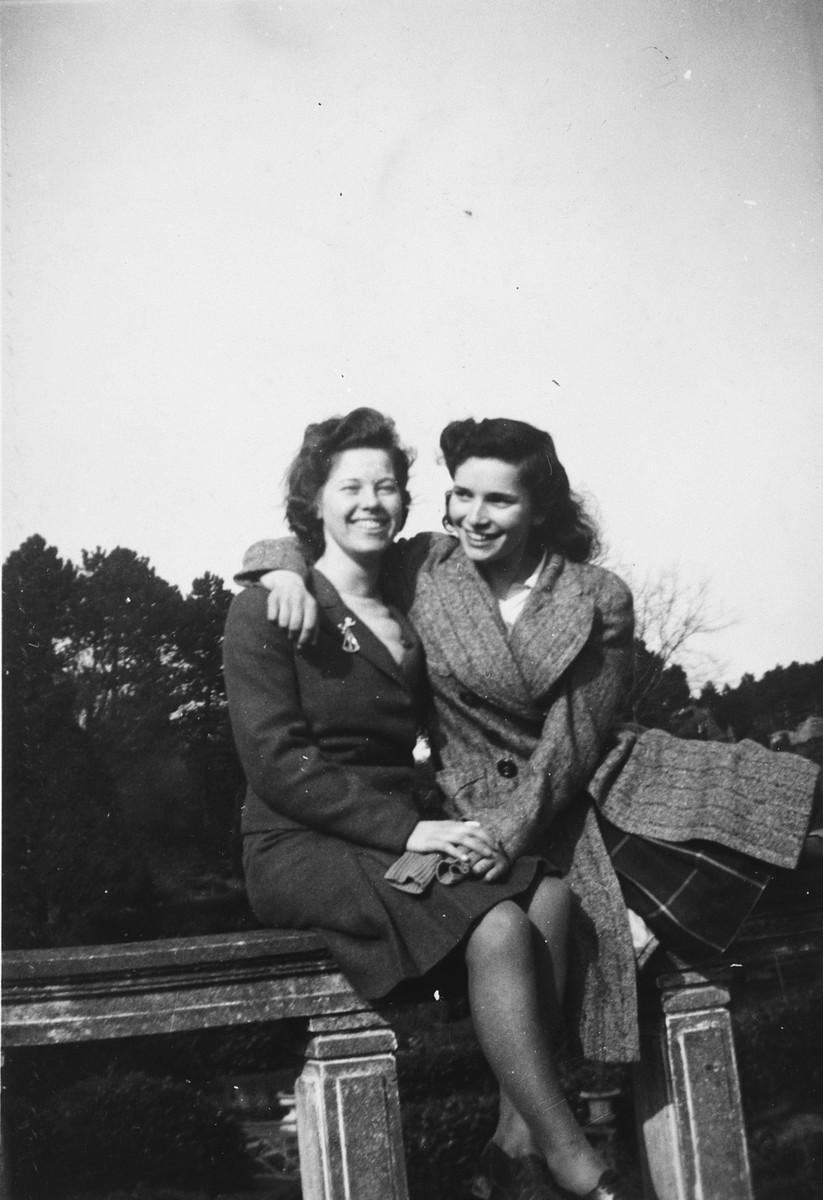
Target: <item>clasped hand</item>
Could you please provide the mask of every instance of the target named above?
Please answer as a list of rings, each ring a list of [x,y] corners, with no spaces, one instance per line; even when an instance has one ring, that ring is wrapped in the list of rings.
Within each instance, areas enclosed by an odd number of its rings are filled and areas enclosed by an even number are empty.
[[[463,821],[444,819],[419,821],[406,842],[406,850],[424,853],[439,852],[455,858],[470,865],[471,873],[487,882],[494,882],[504,877],[509,870],[509,860],[502,848],[485,828],[476,820]]]

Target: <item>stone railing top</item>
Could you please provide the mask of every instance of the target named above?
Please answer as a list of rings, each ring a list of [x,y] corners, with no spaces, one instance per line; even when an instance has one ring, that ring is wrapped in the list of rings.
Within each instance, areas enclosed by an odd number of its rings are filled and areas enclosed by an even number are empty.
[[[371,1010],[371,1006],[354,992],[316,934],[263,930],[117,945],[69,947],[51,950],[9,951],[3,954],[3,1045],[12,1046],[128,1036]]]
[[[238,967],[277,960],[287,963],[331,960],[320,938],[312,932],[261,929],[252,931],[212,934],[127,943],[76,946],[42,949],[4,951],[2,957],[4,990],[15,984],[30,981],[73,977],[94,976],[173,969],[181,971],[214,965]]]

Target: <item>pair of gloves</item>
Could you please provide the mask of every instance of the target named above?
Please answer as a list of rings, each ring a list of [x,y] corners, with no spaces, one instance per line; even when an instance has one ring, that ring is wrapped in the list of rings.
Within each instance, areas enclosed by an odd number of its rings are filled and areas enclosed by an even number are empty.
[[[407,850],[385,873],[384,878],[396,889],[414,895],[423,894],[435,879],[446,886],[451,886],[459,882],[470,873],[472,866],[479,856],[471,855],[465,860],[439,853],[426,853]]]
[[[446,886],[452,886],[470,874],[473,866],[481,856],[477,854],[470,854],[465,861],[442,853],[407,851],[385,872],[384,878],[396,889],[414,895],[422,895],[435,880]]]

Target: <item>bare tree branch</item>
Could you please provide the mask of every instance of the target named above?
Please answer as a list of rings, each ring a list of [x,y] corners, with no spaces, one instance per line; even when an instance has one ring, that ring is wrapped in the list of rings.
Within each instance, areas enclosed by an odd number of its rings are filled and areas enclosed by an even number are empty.
[[[686,671],[695,687],[700,688],[712,677],[722,673],[722,663],[704,646],[694,643],[723,631],[735,623],[735,619],[714,609],[710,597],[710,583],[705,579],[692,583],[684,583],[677,568],[669,565],[657,574],[637,579],[630,568],[617,568],[619,574],[627,581],[634,595],[636,628],[635,635],[653,653],[659,656],[664,668],[676,664]]]

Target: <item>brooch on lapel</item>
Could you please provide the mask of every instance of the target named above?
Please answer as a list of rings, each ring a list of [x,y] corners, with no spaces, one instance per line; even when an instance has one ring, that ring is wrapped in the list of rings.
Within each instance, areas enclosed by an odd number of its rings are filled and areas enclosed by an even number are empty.
[[[353,617],[347,617],[337,625],[343,636],[342,649],[348,653],[356,653],[360,648],[359,642],[352,632],[351,632],[356,623]]]

